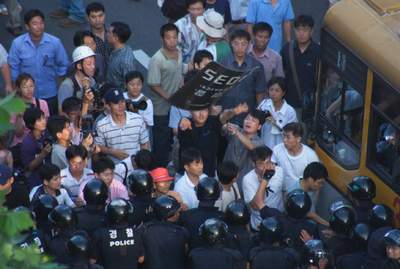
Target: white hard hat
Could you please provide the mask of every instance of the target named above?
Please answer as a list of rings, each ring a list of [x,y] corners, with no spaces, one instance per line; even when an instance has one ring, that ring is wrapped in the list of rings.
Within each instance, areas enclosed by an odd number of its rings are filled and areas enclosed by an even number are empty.
[[[86,58],[93,56],[95,56],[95,54],[91,48],[87,46],[83,45],[84,46],[80,46],[76,48],[75,48],[72,54],[72,58],[74,63],[75,63]]]

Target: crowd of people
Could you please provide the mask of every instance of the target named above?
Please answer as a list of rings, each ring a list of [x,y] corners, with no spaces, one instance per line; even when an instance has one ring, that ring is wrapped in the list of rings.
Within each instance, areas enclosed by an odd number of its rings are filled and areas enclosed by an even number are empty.
[[[376,190],[374,182],[366,176],[356,176],[348,186],[350,202],[338,201],[331,205],[328,220],[318,214],[319,193],[329,175],[327,170],[307,142],[311,132],[320,47],[312,38],[315,20],[307,14],[295,17],[290,0],[261,0],[239,1],[217,0],[186,0],[180,12],[167,0],[163,3],[162,12],[172,21],[160,26],[161,47],[151,58],[146,76],[138,71],[133,50],[127,43],[131,35],[129,24],[118,21],[105,25],[106,9],[100,2],[90,2],[79,18],[87,18],[89,30],[75,32],[73,40],[75,47],[70,59],[60,38],[45,32],[45,15],[38,9],[27,10],[23,18],[28,32],[15,38],[8,52],[0,44],[0,64],[7,94],[15,93],[27,104],[24,113],[11,115],[11,123],[16,127],[0,138],[0,190],[6,193],[5,206],[12,210],[30,212],[36,227],[23,233],[18,247],[37,246],[41,252],[51,255],[56,262],[74,268],[292,268],[323,269],[367,268],[371,269],[400,268],[400,230],[395,229],[393,211],[385,205],[372,203]],[[248,75],[223,95],[218,102],[205,109],[189,110],[172,105],[169,99],[181,86],[190,81],[213,61],[233,70],[248,71]],[[60,17],[74,19],[74,12],[63,9],[58,11]]]

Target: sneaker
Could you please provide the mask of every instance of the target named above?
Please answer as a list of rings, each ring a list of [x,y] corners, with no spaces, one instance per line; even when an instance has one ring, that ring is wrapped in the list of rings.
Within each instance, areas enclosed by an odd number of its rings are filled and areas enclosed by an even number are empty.
[[[69,18],[66,18],[62,20],[59,24],[60,27],[66,28],[70,28],[82,25],[83,23],[73,20]]]
[[[56,19],[60,19],[67,18],[69,14],[65,11],[60,9],[56,9],[58,10],[55,10],[49,13],[49,17]]]

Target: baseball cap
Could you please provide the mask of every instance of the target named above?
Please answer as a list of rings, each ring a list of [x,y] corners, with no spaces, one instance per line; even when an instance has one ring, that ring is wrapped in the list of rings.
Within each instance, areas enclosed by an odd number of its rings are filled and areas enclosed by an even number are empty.
[[[122,100],[124,100],[124,98],[123,91],[119,89],[115,88],[111,89],[110,89],[105,93],[104,98],[105,102],[108,103],[114,103],[116,104]]]
[[[7,183],[8,179],[10,179],[13,175],[12,170],[7,166],[8,165],[0,164],[0,185],[3,185]]]
[[[151,176],[152,176],[154,184],[155,183],[159,182],[170,181],[174,179],[174,178],[170,176],[167,169],[163,167],[158,167],[160,168],[156,168],[151,171],[150,172]]]

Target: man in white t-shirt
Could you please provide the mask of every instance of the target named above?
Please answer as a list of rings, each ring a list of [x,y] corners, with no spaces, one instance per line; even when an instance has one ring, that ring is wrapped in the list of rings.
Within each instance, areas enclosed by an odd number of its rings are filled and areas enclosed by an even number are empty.
[[[315,152],[309,147],[301,143],[303,133],[303,129],[301,123],[293,122],[288,124],[283,127],[283,143],[276,145],[273,150],[272,161],[282,168],[284,172],[284,191],[286,191],[294,182],[300,178],[302,178],[304,170],[307,165],[312,162],[318,162],[319,160]]]
[[[257,192],[260,192],[260,183],[264,180],[268,181],[268,189],[262,188],[263,194],[263,204],[283,212],[284,208],[283,193],[283,171],[281,167],[277,166],[271,162],[272,150],[265,146],[260,146],[251,151],[251,155],[255,168],[245,175],[243,179],[243,193],[245,202],[249,204],[251,208],[251,226],[254,230],[258,230],[259,225],[262,220],[260,216],[259,209],[255,201]]]
[[[180,160],[185,170],[184,174],[181,178],[177,180],[175,184],[174,191],[178,192],[182,198],[183,203],[187,206],[188,209],[197,208],[199,201],[196,194],[195,189],[200,179],[207,176],[203,172],[203,163],[200,151],[196,149],[192,148],[188,148],[184,150],[183,149]]]

